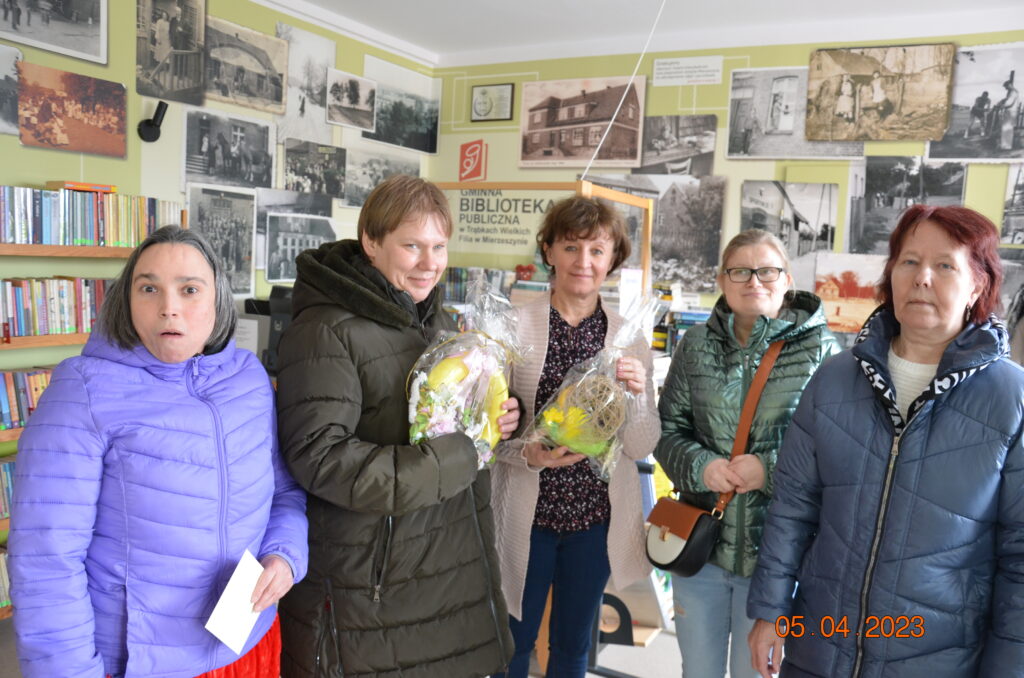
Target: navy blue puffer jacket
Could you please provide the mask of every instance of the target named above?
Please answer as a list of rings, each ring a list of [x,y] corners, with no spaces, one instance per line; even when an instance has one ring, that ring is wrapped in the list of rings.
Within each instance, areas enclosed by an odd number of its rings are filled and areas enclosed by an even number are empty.
[[[906,424],[896,409],[886,356],[898,325],[890,312],[881,311],[868,321],[856,347],[827,361],[810,381],[786,436],[776,469],[775,490],[748,599],[748,616],[774,622],[779,615],[802,615],[803,637],[786,639],[782,676],[789,678],[1007,678],[1024,676],[1024,448],[1020,439],[1024,422],[1024,371],[1007,358],[1008,335],[997,320],[969,326],[946,348],[933,383],[911,406]],[[849,632],[822,637],[845,620]]]

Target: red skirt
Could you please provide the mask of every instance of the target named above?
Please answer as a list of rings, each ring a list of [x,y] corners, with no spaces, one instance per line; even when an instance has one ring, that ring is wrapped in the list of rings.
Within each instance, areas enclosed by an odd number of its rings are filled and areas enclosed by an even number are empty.
[[[264,636],[250,651],[234,662],[218,669],[202,674],[195,678],[279,678],[280,672],[281,638],[279,619],[276,615],[273,624]]]
[[[279,618],[275,617],[273,624],[261,640],[251,650],[234,662],[218,669],[202,674],[195,678],[280,678],[281,636]]]

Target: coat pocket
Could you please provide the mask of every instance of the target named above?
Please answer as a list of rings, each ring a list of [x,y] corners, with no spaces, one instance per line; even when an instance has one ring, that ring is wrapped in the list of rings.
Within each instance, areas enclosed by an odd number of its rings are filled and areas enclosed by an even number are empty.
[[[382,521],[379,532],[373,564],[372,598],[375,603],[381,602],[384,581],[387,571],[390,555],[393,532],[393,517],[388,514]]]

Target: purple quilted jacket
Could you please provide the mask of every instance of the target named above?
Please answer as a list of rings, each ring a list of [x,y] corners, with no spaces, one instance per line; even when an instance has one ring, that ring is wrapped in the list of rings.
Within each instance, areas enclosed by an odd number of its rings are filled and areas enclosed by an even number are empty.
[[[94,333],[80,356],[61,362],[19,442],[9,552],[19,662],[25,678],[191,677],[232,662],[238,657],[203,627],[237,562],[247,548],[258,558],[274,553],[289,561],[297,581],[305,575],[308,554],[305,496],[285,468],[278,453],[273,392],[263,369],[251,352],[235,348],[234,341],[218,354],[198,356],[178,365],[159,362],[142,346],[126,352]],[[257,643],[273,623],[275,608],[263,612],[248,640],[245,651]]]

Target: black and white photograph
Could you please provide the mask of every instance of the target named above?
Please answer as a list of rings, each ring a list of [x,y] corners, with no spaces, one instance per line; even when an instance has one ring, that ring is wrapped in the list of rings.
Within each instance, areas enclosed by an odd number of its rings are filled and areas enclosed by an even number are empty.
[[[277,213],[268,213],[267,218],[267,259],[265,267],[267,281],[273,283],[294,281],[296,277],[296,257],[305,250],[318,248],[321,244],[336,240],[331,218],[299,214]]]
[[[726,181],[724,177],[707,176],[703,177],[663,175],[598,175],[590,177],[594,183],[642,197],[651,198],[654,202],[653,225],[651,241],[651,280],[655,283],[668,283],[679,282],[684,292],[711,293],[715,291],[716,270],[720,246]],[[640,224],[635,222],[642,216],[642,210],[628,208],[625,214],[632,238],[638,243],[637,234]],[[638,258],[632,265],[640,267]]]
[[[888,254],[889,237],[903,211],[914,203],[938,206],[960,205],[963,201],[967,165],[956,162],[930,161],[914,156],[869,156],[858,163],[864,166],[864,181],[850,183],[851,204],[848,233],[849,252],[860,254]]]
[[[107,64],[108,40],[108,0],[4,0],[0,6],[0,39],[16,42],[67,56],[103,64]]]
[[[7,46],[0,46],[0,88],[0,134],[19,135],[18,108],[18,63],[23,58],[20,50]]]
[[[471,122],[496,121],[507,121],[513,118],[514,95],[515,83],[503,83],[505,84],[477,85],[471,88],[470,113]]]
[[[521,141],[519,167],[586,167],[597,151],[592,167],[612,167],[631,168],[640,166],[646,79],[640,76],[631,81],[628,76],[523,83],[520,121]]]
[[[284,143],[285,159],[285,186],[287,190],[326,195],[341,200],[345,195],[346,150],[340,147],[295,139],[286,139]]]
[[[287,91],[288,59],[288,42],[209,15],[207,19],[206,42],[206,98],[280,115],[286,113],[285,98]]]
[[[671,116],[648,116],[644,118],[643,147],[641,158],[641,166],[632,170],[633,174],[656,174],[700,176],[707,176],[713,174],[713,162],[717,131],[717,115],[675,115]]]
[[[811,159],[816,158],[852,159],[864,156],[864,144],[858,141],[814,141],[806,139],[805,132],[807,105],[807,67],[802,67],[738,69],[732,72],[729,112],[727,157],[732,159],[765,158]]]
[[[741,190],[740,230],[759,228],[773,233],[783,242],[792,265],[792,273],[797,286],[802,289],[809,289],[815,277],[815,253],[834,251],[838,210],[838,184],[767,181],[744,181]]]
[[[189,228],[202,234],[220,257],[231,286],[234,295],[252,295],[254,290],[254,255],[253,246],[255,231],[255,192],[247,189],[197,184],[190,184],[187,188],[189,219]]]
[[[334,41],[322,36],[278,21],[276,36],[288,42],[288,71],[286,103],[286,111],[278,120],[278,139],[293,138],[304,139],[328,145],[332,140],[332,129],[326,122],[327,71],[335,65],[336,45]]]
[[[364,59],[364,77],[377,83],[373,102],[375,110],[375,128],[373,132],[362,132],[363,138],[431,154],[437,153],[437,149],[442,79],[430,77],[368,55]]]
[[[1014,162],[1024,159],[1024,104],[1020,96],[1021,82],[1016,76],[1024,72],[1024,42],[961,48],[957,53],[952,94],[952,106],[949,127],[941,140],[929,142],[928,157],[935,159],[956,159],[974,162]]]
[[[283,213],[327,217],[331,217],[333,212],[333,201],[328,195],[304,193],[288,190],[263,188],[256,190],[257,209],[255,235],[255,265],[257,269],[264,269],[266,262],[266,249],[267,215],[271,213]]]
[[[21,145],[123,158],[127,147],[126,124],[126,88],[122,83],[103,80],[19,60],[18,65],[18,114]]]
[[[363,205],[370,192],[383,180],[395,174],[420,175],[419,159],[415,157],[405,157],[399,154],[382,151],[376,148],[356,148],[348,147],[346,151],[346,171],[345,206],[358,207]]]
[[[204,96],[206,13],[206,0],[136,0],[137,7],[136,34],[136,90],[143,95],[197,106],[202,104]]]
[[[347,126],[373,133],[376,127],[377,85],[375,81],[332,68],[328,70],[327,122],[337,125]]]
[[[815,50],[811,55],[808,82],[806,135],[808,139],[829,141],[840,140],[940,140],[948,127],[955,47],[953,43],[844,48]]]
[[[1024,164],[1009,165],[1004,205],[1003,218],[1001,233],[1001,242],[1009,244],[1024,245]]]
[[[1002,261],[1004,277],[1000,293],[1000,301],[1005,312],[1004,316],[1006,328],[1010,335],[1010,344],[1011,358],[1019,364],[1024,365],[1024,247],[1009,246],[1011,247],[1000,247],[999,252]]]
[[[271,187],[274,176],[275,135],[273,127],[265,121],[252,120],[209,109],[192,109],[185,111],[184,162],[184,182],[253,187]]]

